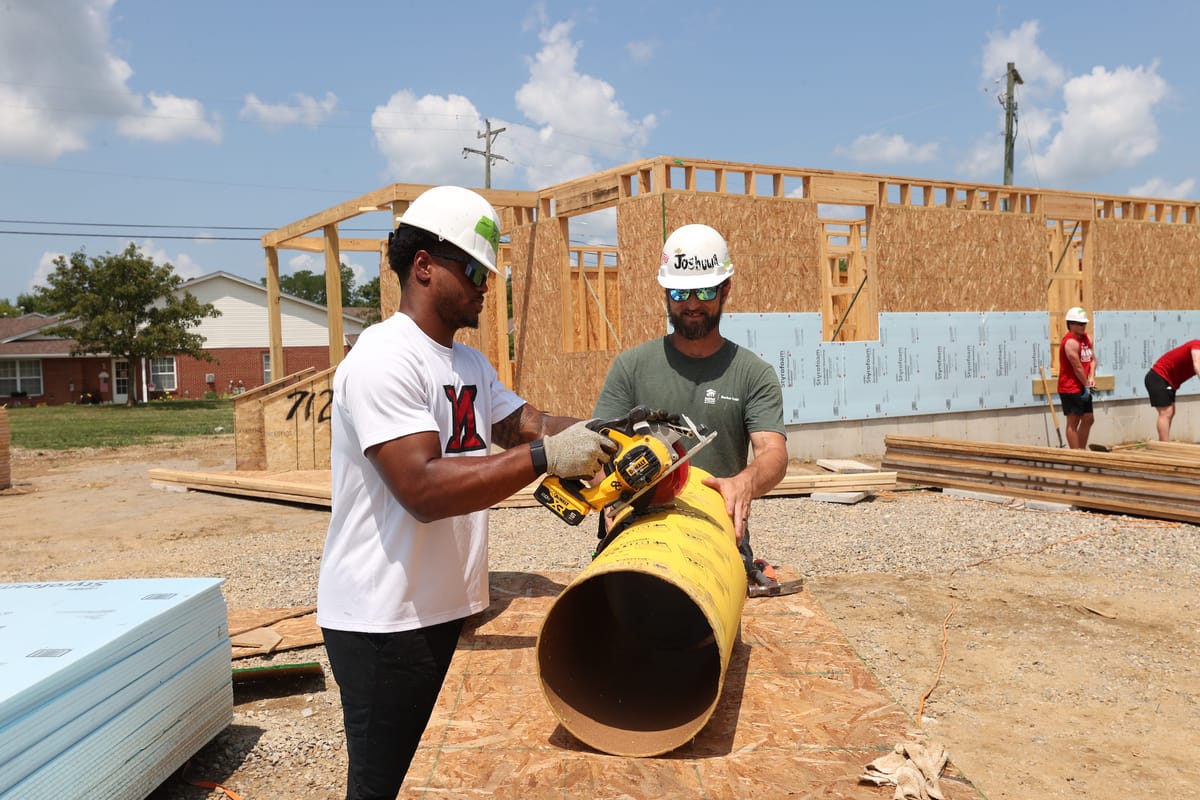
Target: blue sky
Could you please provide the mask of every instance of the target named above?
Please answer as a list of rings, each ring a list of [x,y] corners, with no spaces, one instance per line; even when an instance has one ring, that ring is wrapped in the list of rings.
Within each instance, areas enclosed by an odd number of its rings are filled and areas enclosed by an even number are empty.
[[[342,2],[107,0],[15,0],[0,6],[0,298],[12,299],[41,282],[55,256],[84,248],[90,256],[121,251],[130,240],[187,279],[220,269],[256,281],[265,274],[260,234],[393,182],[483,184],[483,158],[463,156],[463,147],[481,148],[485,118],[499,129],[492,187],[533,190],[641,158],[664,155],[1000,184],[1003,180],[1004,74],[1010,60],[1019,72],[1015,185],[1196,200],[1200,195],[1194,141],[1200,122],[1199,4],[1182,3],[1154,12],[1122,2],[774,2],[727,4],[610,0],[604,3]],[[384,235],[387,214],[347,222],[344,236]],[[283,251],[281,270],[322,269],[314,255]],[[378,272],[373,256],[349,252],[343,257],[365,280]],[[593,232],[573,225],[582,242]]]

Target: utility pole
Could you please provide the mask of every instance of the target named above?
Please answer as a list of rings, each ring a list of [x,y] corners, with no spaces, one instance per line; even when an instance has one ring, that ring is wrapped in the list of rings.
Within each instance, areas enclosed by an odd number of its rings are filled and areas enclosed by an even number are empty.
[[[1013,174],[1015,128],[1017,104],[1014,93],[1014,86],[1024,83],[1013,62],[1007,62],[1007,88],[1004,100],[1006,115],[1005,126],[1004,185],[1011,185]]]
[[[510,161],[506,157],[492,152],[492,147],[495,137],[507,129],[501,128],[492,131],[489,119],[485,119],[486,127],[485,131],[478,132],[477,137],[485,140],[485,150],[463,147],[463,159],[467,158],[468,154],[477,154],[485,157],[485,188],[491,189],[491,168],[493,161],[503,160]]]

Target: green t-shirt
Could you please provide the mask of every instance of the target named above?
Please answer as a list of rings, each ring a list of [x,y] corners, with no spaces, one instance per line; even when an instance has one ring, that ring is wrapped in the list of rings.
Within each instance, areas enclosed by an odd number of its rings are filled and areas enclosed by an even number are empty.
[[[618,418],[637,405],[686,415],[696,424],[718,432],[717,437],[694,457],[690,462],[718,477],[731,477],[747,466],[751,433],[765,431],[786,434],[783,418],[781,385],[773,368],[755,354],[727,340],[718,352],[706,358],[695,358],[683,355],[664,337],[646,343],[618,355],[611,366],[595,407],[594,416],[601,419]]]

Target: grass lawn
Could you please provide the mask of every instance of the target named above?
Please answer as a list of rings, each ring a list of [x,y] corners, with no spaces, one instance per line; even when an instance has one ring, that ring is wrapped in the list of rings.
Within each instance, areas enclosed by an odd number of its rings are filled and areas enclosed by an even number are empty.
[[[7,409],[13,447],[32,449],[59,450],[93,447],[119,447],[149,443],[162,437],[181,437],[202,436],[233,432],[233,406],[231,400],[172,400],[152,402],[130,408],[124,405],[73,405],[30,407],[16,407]]]

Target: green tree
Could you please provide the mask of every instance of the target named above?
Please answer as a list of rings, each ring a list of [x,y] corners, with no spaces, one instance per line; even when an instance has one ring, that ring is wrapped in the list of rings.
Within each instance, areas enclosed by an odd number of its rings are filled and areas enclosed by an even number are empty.
[[[6,299],[0,299],[0,318],[17,317],[22,316],[25,312],[19,305],[15,305]]]
[[[327,306],[327,293],[324,273],[318,274],[306,269],[289,274],[281,275],[279,281],[281,291],[294,297]],[[342,262],[340,269],[342,304],[348,306],[356,305],[357,298],[354,285],[353,270]],[[265,277],[260,279],[260,283],[265,286],[267,282]]]
[[[379,275],[375,277],[358,287],[356,301],[356,305],[360,307],[370,307],[376,309],[380,307],[381,300],[380,295],[380,280]]]
[[[177,293],[184,280],[175,274],[172,264],[156,265],[151,258],[143,256],[135,244],[131,243],[121,254],[88,258],[82,249],[54,260],[55,269],[47,278],[48,287],[40,287],[36,293],[52,312],[64,315],[64,322],[49,332],[75,340],[72,350],[73,355],[106,353],[134,364],[138,359],[177,355],[185,355],[208,361],[215,360],[203,349],[204,337],[190,331],[204,318],[221,316],[212,304],[201,304],[190,292]],[[136,390],[129,393],[128,404],[133,405],[137,401]]]

